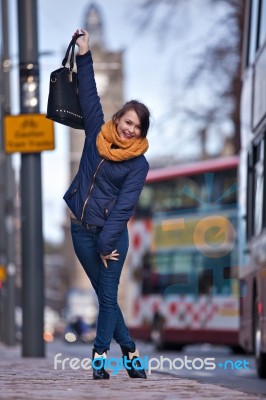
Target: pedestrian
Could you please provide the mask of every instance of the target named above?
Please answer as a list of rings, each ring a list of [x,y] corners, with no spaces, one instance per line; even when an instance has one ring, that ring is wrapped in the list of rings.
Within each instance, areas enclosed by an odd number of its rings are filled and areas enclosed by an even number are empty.
[[[121,273],[127,254],[129,242],[127,224],[132,215],[145,181],[149,166],[143,154],[147,151],[148,147],[147,135],[150,122],[150,113],[147,107],[137,100],[128,101],[123,107],[116,112],[111,120],[104,122],[103,111],[97,91],[94,75],[92,55],[89,46],[89,33],[82,29],[76,31],[74,35],[81,33],[85,34],[76,40],[79,50],[76,57],[79,88],[79,94],[85,130],[85,141],[78,171],[64,197],[71,212],[71,232],[74,249],[77,256],[92,284],[98,297],[99,307],[96,336],[94,343],[92,358],[97,360],[92,362],[94,379],[109,379],[109,375],[105,369],[102,361],[107,355],[113,337],[120,345],[126,370],[131,378],[147,378],[139,358],[139,354],[127,328],[117,301],[118,287]]]

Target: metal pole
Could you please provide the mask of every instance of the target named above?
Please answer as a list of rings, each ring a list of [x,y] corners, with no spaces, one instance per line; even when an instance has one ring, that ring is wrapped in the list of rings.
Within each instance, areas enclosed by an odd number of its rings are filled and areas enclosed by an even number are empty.
[[[15,178],[11,156],[3,153],[4,169],[4,179],[3,186],[5,189],[2,195],[3,202],[4,207],[1,211],[3,214],[2,224],[4,221],[4,227],[3,231],[5,239],[6,264],[7,274],[7,279],[4,284],[3,288],[2,307],[2,331],[3,341],[8,345],[15,345],[15,263],[14,265],[15,251],[14,224],[14,208],[15,186]],[[8,0],[2,0],[2,47],[3,45],[2,56],[1,74],[2,80],[2,97],[1,112],[2,122],[5,115],[10,114],[10,67],[11,65],[9,57],[9,25]]]
[[[1,106],[0,111],[1,123],[0,127],[1,131],[0,138],[0,265],[5,267],[6,263],[6,243],[5,239],[4,210],[5,204],[4,199],[5,187],[5,183],[6,169],[4,147],[3,142],[4,138],[3,133],[3,113],[4,115],[3,106],[4,102],[3,83],[4,82],[3,75],[3,48],[2,50],[3,44],[1,40],[1,59],[0,82],[0,94]],[[0,295],[0,340],[4,341],[5,336],[4,325],[4,299],[6,290],[1,282]]]
[[[21,161],[21,202],[22,236],[22,294],[23,316],[22,343],[22,355],[25,357],[44,357],[45,353],[43,336],[44,320],[44,290],[42,217],[41,169],[41,153],[32,153],[30,154],[22,154]],[[22,114],[33,113],[39,113],[39,74],[38,51],[37,6],[37,0],[18,0],[19,50],[20,74],[20,108]]]
[[[5,219],[4,213],[5,203],[5,196],[4,198],[5,190],[5,183],[6,169],[5,156],[4,152],[0,149],[0,265],[5,267],[7,262],[6,251],[6,244],[5,223],[4,225]],[[6,342],[5,316],[4,315],[5,305],[4,305],[7,293],[6,294],[6,289],[5,285],[1,282],[0,295],[0,341]],[[3,116],[2,110],[3,111],[1,106],[1,120]],[[1,131],[0,142],[2,138],[2,133]],[[2,82],[0,82],[2,89]],[[1,128],[4,126],[1,124]],[[2,75],[2,70],[0,74]],[[0,80],[2,81],[2,76]]]
[[[6,176],[6,157],[3,148],[3,113],[4,115],[3,108],[4,97],[3,92],[3,70],[1,65],[0,85],[1,95],[1,110],[0,108],[1,116],[1,124],[0,126],[1,130],[0,139],[0,266],[6,267],[7,260],[6,251],[6,245],[5,222],[5,208]],[[6,296],[6,289],[1,282],[0,297],[0,340],[4,342],[6,337],[5,325],[4,312],[4,304]],[[3,59],[2,49],[1,50],[1,63]]]

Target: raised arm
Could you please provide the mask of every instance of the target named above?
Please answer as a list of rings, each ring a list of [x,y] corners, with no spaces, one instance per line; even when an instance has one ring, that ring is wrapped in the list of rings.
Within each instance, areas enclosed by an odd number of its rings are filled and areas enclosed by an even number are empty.
[[[76,58],[78,75],[79,95],[80,103],[83,116],[86,136],[91,139],[95,139],[100,130],[101,127],[104,122],[104,118],[102,108],[98,94],[94,75],[93,62],[89,46],[89,33],[82,29],[81,31],[84,35],[77,39],[76,43],[79,48],[79,51]],[[75,34],[79,33],[78,29]]]

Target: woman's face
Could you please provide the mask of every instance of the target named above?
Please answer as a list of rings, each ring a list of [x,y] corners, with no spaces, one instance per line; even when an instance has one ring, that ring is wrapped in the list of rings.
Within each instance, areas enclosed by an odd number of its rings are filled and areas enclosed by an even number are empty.
[[[117,126],[117,131],[121,139],[126,140],[130,140],[141,137],[141,128],[140,121],[138,116],[134,110],[129,110],[119,119],[116,120]]]

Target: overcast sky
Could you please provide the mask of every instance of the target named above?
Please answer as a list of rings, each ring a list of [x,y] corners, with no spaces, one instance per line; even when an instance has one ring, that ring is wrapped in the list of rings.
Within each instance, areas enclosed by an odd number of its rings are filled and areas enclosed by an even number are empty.
[[[202,38],[206,33],[208,27],[213,21],[213,14],[206,18],[203,7],[208,0],[194,0],[193,8],[189,7],[184,8],[177,18],[181,18],[186,26],[187,31],[186,35],[169,39],[167,43],[160,41],[153,31],[144,34],[137,31],[137,24],[131,16],[135,13],[141,0],[130,1],[126,0],[97,0],[93,1],[101,8],[103,18],[106,46],[114,51],[124,49],[125,95],[125,100],[136,98],[144,102],[152,111],[152,127],[149,135],[150,147],[147,158],[158,157],[168,154],[178,154],[180,148],[176,131],[177,125],[173,126],[173,119],[161,127],[159,123],[169,110],[169,104],[175,97],[175,86],[178,92],[178,85],[186,71],[185,50],[193,40]],[[39,45],[40,53],[45,51],[52,52],[51,56],[40,57],[41,88],[41,112],[45,113],[46,109],[49,83],[49,75],[55,69],[59,68],[67,45],[74,31],[82,25],[85,12],[92,2],[87,0],[79,0],[75,2],[68,0],[38,0]],[[68,186],[69,175],[68,158],[68,134],[65,128],[56,123],[56,150],[51,152],[44,152],[42,156],[44,237],[49,241],[61,241],[63,237],[61,227],[65,214],[65,204],[62,197]],[[17,19],[16,6],[17,0],[10,0],[10,25],[11,53],[13,65],[12,74],[12,113],[19,113],[18,91],[17,51]],[[181,146],[182,154],[197,157],[198,151],[197,144],[185,147]],[[180,136],[188,135],[192,128],[188,124],[180,130]],[[19,155],[13,158],[17,171],[19,166]],[[205,16],[205,21],[198,17],[199,9]],[[171,81],[175,75],[175,82]],[[180,55],[176,56],[177,50]]]

